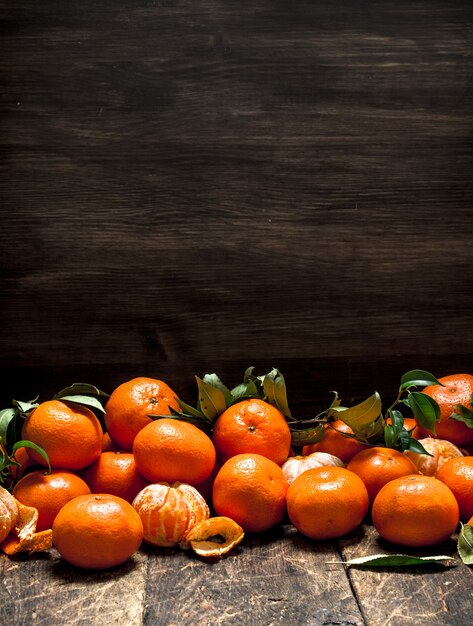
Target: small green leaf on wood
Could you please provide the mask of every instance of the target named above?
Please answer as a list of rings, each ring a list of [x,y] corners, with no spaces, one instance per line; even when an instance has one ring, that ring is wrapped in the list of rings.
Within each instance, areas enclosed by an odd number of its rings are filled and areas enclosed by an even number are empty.
[[[427,556],[423,557],[413,556],[402,554],[393,554],[389,555],[383,554],[378,554],[365,557],[354,558],[346,561],[333,561],[327,563],[342,563],[347,566],[364,567],[388,567],[415,566],[429,564],[436,564],[440,562],[453,560],[453,557],[445,555]]]
[[[34,450],[42,456],[46,462],[48,466],[49,472],[51,472],[51,468],[49,458],[46,452],[43,448],[32,442],[28,440],[21,440],[16,442],[13,446],[12,451],[13,455],[19,448],[25,447],[30,448]]]
[[[422,370],[412,370],[407,372],[401,377],[401,381],[400,385],[401,389],[406,389],[413,386],[419,386],[424,387],[432,385],[441,385],[441,384],[434,375],[429,372]]]
[[[460,557],[465,564],[469,565],[473,565],[473,527],[468,524],[462,524],[461,533],[460,531],[458,542],[458,552]]]
[[[18,412],[13,408],[7,408],[0,411],[0,442],[4,444],[8,443],[8,438],[7,433],[9,429],[10,424],[16,417]]]
[[[274,367],[264,378],[263,385],[264,393],[268,402],[277,408],[287,417],[291,417],[291,412],[288,405],[286,385],[283,375]]]
[[[201,412],[212,422],[227,408],[225,397],[221,390],[205,382],[197,376],[195,376],[198,388],[198,406]]]
[[[417,421],[421,426],[435,435],[435,424],[440,418],[440,409],[436,401],[428,395],[416,391],[410,393],[403,402],[412,410]]]

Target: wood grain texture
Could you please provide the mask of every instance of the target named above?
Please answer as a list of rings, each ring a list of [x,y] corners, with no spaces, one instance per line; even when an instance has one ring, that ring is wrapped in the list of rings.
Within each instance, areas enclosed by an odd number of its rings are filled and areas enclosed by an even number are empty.
[[[325,565],[325,561],[340,558],[336,546],[326,542],[315,544],[303,538],[290,526],[284,526],[257,536],[248,536],[237,552],[230,553],[228,557],[214,563],[205,562],[181,552],[169,556],[153,555],[149,564],[148,604],[144,624],[180,625],[231,624],[339,624],[359,626],[363,621],[347,577]]]
[[[472,102],[471,5],[465,0],[370,3],[258,0],[245,8],[238,2],[131,1],[64,3],[4,2],[1,71],[2,229],[0,233],[1,352],[10,365],[63,365],[70,363],[180,364],[187,359],[366,358],[384,355],[471,355],[473,344],[471,332],[471,106]]]
[[[57,626],[61,625],[76,626],[118,624],[133,626],[141,626],[143,617],[146,582],[146,571],[147,559],[144,553],[138,552],[126,563],[118,567],[103,572],[80,570],[69,565],[62,560],[55,549],[48,553],[40,553],[29,556],[7,557],[3,554],[0,558],[0,570],[2,583],[0,587],[0,623],[11,626],[25,626],[33,624]]]
[[[380,568],[364,569],[350,568],[348,574],[353,586],[354,594],[359,598],[366,623],[378,626],[405,626],[421,624],[429,624],[441,626],[453,626],[470,619],[473,596],[473,571],[462,563],[456,553],[456,537],[441,545],[420,549],[412,549],[393,545],[379,538],[372,525],[366,524],[350,536],[341,540],[341,552],[345,560],[375,554],[408,554],[420,556],[447,555],[455,559],[446,566],[426,566],[405,568],[400,576],[400,568]]]

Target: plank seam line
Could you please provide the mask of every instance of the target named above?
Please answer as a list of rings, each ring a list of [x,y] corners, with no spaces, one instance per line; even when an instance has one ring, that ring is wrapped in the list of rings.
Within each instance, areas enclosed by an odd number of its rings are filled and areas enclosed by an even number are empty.
[[[357,592],[350,573],[350,568],[344,564],[343,566],[348,582],[349,586],[358,608],[362,619],[365,626],[369,626],[367,618],[362,605],[360,602]],[[337,543],[337,550],[341,561],[345,561],[344,560],[341,547],[339,540]]]

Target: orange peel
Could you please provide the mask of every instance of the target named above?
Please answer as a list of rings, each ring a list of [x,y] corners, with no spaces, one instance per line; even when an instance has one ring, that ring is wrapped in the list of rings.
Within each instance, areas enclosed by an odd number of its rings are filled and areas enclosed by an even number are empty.
[[[23,505],[18,501],[5,489],[0,486],[0,549],[7,554],[10,555],[25,551],[30,552],[49,550],[52,546],[52,531],[48,530],[37,533],[36,528],[38,517],[38,511],[36,508]]]
[[[191,549],[200,556],[207,557],[219,557],[228,552],[241,542],[245,536],[243,530],[233,519],[223,516],[216,516],[199,522],[188,531],[180,545],[184,549]]]

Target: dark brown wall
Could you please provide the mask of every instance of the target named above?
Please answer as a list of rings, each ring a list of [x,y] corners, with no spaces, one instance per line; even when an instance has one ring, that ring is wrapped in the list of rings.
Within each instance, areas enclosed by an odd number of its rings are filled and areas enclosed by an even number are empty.
[[[127,376],[148,373],[192,388],[192,374],[215,370],[233,378],[251,363],[281,366],[299,394],[324,397],[335,383],[340,392],[361,394],[383,384],[395,389],[399,375],[410,367],[437,368],[437,375],[470,367],[473,342],[471,272],[473,10],[469,1],[282,1],[112,1],[17,0],[2,3],[1,186],[2,204],[0,306],[4,396],[56,389],[76,376],[110,386]]]

